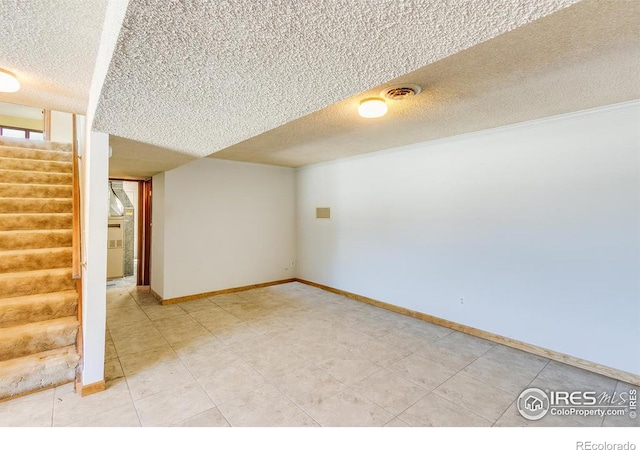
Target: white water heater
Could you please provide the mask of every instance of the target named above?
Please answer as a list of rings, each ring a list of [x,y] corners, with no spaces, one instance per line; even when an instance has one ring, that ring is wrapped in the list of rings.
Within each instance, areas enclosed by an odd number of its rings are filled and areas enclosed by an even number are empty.
[[[124,275],[124,217],[120,216],[121,217],[110,217],[108,221],[107,250],[107,279],[122,278]]]

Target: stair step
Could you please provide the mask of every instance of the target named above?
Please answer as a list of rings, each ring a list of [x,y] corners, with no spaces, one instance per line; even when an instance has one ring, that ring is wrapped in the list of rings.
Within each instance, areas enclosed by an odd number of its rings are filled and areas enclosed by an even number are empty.
[[[38,322],[71,316],[76,317],[78,301],[78,293],[74,290],[64,291],[10,298],[0,299],[0,328],[5,327],[11,327],[33,322]]]
[[[64,151],[44,150],[18,147],[0,146],[0,157],[11,158],[21,158],[34,160],[53,161],[63,161],[68,162],[72,161],[72,153],[69,151]]]
[[[0,273],[4,273],[28,271],[69,267],[72,265],[72,247],[63,247],[61,248],[44,248],[0,251]]]
[[[79,359],[74,345],[62,348],[48,351],[7,361],[0,362],[0,399],[4,399],[45,388],[62,384],[74,380]]]
[[[61,230],[28,230],[6,231],[0,231],[0,251],[16,250],[37,249],[68,247],[72,246],[72,229],[63,229]]]
[[[0,274],[0,299],[6,298],[48,293],[75,289],[76,283],[72,276],[72,268],[64,268],[62,269],[52,269],[12,273],[4,274]]]
[[[68,152],[72,152],[72,147],[70,143],[64,143],[49,141],[40,141],[17,138],[9,138],[2,136],[4,137],[0,137],[0,146],[23,148],[32,149],[51,151]]]
[[[12,158],[0,157],[0,169],[11,170],[45,172],[72,173],[72,161],[51,161],[20,158]]]
[[[75,317],[65,317],[56,319],[31,323],[10,327],[0,328],[0,362],[35,354],[51,350],[70,346],[75,344],[79,323]]]
[[[31,198],[27,199],[19,198],[0,198],[0,214],[5,213],[72,213],[73,207],[72,199],[68,198]]]
[[[0,215],[0,231],[35,230],[62,230],[71,229],[73,218],[71,213],[44,213],[42,214],[35,213],[27,215],[21,214],[4,214]],[[1,245],[0,248],[8,248]]]
[[[30,171],[10,170],[0,169],[0,183],[13,183],[36,184],[52,184],[56,185],[67,184],[72,185],[72,173],[66,173],[44,172]]]
[[[40,185],[9,183],[0,183],[0,197],[19,198],[72,198],[72,185]]]

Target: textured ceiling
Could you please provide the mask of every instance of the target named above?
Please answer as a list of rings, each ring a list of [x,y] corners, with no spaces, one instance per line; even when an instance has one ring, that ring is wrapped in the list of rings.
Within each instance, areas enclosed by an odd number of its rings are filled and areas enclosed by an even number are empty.
[[[216,153],[211,157],[289,166],[294,167],[528,120],[640,98],[640,1],[585,1],[430,65],[385,84]],[[420,84],[425,90],[419,96],[401,101],[388,101],[389,113],[381,119],[362,119],[355,113],[360,100],[372,96],[378,96],[382,88],[402,82]]]
[[[187,154],[202,156],[215,152],[318,110],[335,102],[473,46],[572,4],[576,0],[478,0],[471,2],[455,0],[321,0],[308,2],[297,0],[267,0],[189,1],[131,0],[101,94],[93,127],[104,132],[177,150]]]
[[[112,151],[112,155],[109,162],[109,176],[113,178],[136,179],[146,179],[158,173],[166,171],[177,167],[195,159],[195,157],[178,153],[164,148],[126,139],[111,135],[109,141]]]
[[[104,18],[106,0],[0,0],[0,67],[15,73],[21,82],[21,89],[15,93],[0,93],[0,101],[83,114],[86,110],[90,86]]]

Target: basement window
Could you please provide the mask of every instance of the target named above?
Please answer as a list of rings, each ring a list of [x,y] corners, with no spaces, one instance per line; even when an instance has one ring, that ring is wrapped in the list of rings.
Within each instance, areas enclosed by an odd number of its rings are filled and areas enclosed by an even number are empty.
[[[44,140],[44,134],[42,131],[10,127],[6,127],[0,126],[0,136],[11,138],[18,138],[36,140],[40,141]]]

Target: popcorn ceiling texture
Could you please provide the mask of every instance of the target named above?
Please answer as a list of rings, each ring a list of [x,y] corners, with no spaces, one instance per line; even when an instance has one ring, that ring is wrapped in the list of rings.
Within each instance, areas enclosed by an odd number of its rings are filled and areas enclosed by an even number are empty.
[[[18,76],[22,86],[17,93],[0,93],[1,101],[77,113],[85,112],[104,16],[106,0],[60,0],[50,1],[18,0],[14,1],[2,0],[0,4],[0,67],[13,72]]]
[[[210,157],[295,167],[522,122],[535,119],[633,100],[640,98],[640,36],[637,31],[640,20],[640,2],[591,2],[583,1],[529,24],[393,80],[384,86],[414,83],[423,86],[425,91],[416,97],[401,101],[388,101],[389,111],[384,118],[373,120],[360,118],[355,112],[361,99],[379,95],[383,86],[363,92],[215,153]]]
[[[572,4],[576,0],[480,0],[471,2],[431,0],[327,0],[308,2],[294,0],[212,1],[131,0],[101,94],[94,125],[97,130],[198,156],[207,155],[313,112],[333,103],[480,43]]]

